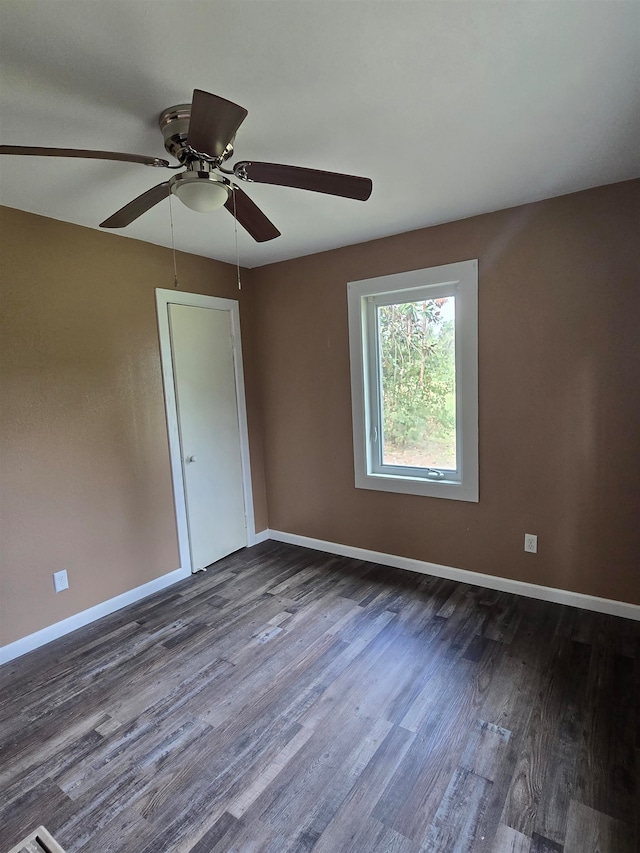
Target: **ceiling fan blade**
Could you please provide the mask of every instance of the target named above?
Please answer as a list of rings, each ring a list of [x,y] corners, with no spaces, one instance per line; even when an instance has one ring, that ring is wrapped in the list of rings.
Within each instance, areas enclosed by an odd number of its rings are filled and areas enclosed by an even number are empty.
[[[281,233],[251,199],[240,189],[234,186],[233,191],[224,206],[248,232],[257,242],[265,242],[277,238]]]
[[[318,192],[364,201],[368,199],[372,191],[372,179],[312,169],[263,162],[241,161],[234,166],[234,173],[238,178],[254,182],[293,187]]]
[[[169,195],[170,193],[170,182],[166,181],[146,191],[123,207],[99,225],[103,228],[120,228],[125,227]]]
[[[187,143],[199,153],[207,154],[213,157],[221,157],[248,113],[246,109],[221,97],[196,89],[193,93]]]
[[[169,167],[169,162],[161,158],[134,154],[115,152],[78,149],[55,148],[24,146],[0,145],[0,154],[6,154],[24,156],[38,156],[93,159],[110,160],[140,163],[146,165],[162,167]]]

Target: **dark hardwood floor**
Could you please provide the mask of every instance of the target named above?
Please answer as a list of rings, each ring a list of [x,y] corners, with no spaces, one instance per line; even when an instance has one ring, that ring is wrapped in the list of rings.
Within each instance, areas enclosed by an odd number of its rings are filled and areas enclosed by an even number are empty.
[[[268,542],[224,560],[211,569],[4,666],[0,671],[1,791],[0,850],[6,850],[42,823],[69,853],[287,853],[421,853],[425,851],[481,851],[493,853],[634,853],[638,840],[638,707],[640,700],[640,624],[285,545]]]

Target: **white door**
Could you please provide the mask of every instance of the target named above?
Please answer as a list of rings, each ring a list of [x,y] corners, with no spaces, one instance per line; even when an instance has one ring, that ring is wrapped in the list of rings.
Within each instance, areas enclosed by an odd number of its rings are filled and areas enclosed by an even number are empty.
[[[240,432],[239,427],[230,311],[176,304],[169,304],[169,319],[174,380],[184,480],[192,569],[197,571],[247,545]]]

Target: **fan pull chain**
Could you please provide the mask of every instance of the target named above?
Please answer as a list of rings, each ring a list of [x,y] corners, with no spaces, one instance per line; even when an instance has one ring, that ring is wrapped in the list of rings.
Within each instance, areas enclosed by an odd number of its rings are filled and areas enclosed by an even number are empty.
[[[237,224],[236,211],[236,193],[234,187],[232,192],[233,198],[234,228],[235,238],[236,260],[237,276],[238,286],[238,290],[241,290],[242,286],[241,284],[240,269],[239,259],[238,236]]]
[[[169,193],[169,205],[170,219],[171,231],[172,251],[173,255],[174,277],[174,288],[179,288],[179,284],[177,274],[176,254],[175,249],[174,231],[174,227],[172,211],[172,193]]]

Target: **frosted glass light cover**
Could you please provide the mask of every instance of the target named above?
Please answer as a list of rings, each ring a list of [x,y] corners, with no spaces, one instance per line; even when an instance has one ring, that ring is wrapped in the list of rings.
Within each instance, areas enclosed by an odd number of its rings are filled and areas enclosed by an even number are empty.
[[[228,192],[224,184],[205,179],[176,184],[173,190],[181,202],[194,211],[203,213],[218,209],[224,205],[228,197]]]

